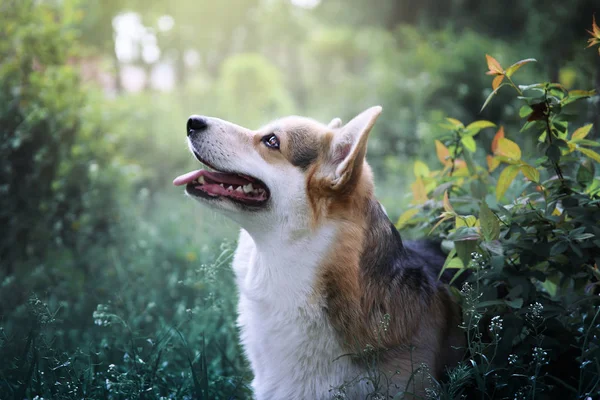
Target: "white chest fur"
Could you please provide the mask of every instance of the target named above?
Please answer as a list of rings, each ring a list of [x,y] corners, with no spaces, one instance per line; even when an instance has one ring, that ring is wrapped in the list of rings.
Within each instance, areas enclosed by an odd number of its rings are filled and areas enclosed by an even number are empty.
[[[317,268],[331,243],[335,233],[333,229],[324,228],[319,233],[308,238],[301,238],[290,243],[281,243],[274,233],[271,245],[266,251],[256,245],[248,233],[242,230],[233,265],[240,295],[238,324],[241,330],[241,340],[255,376],[252,384],[256,399],[328,399],[332,397],[334,388],[353,380],[360,374],[360,370],[354,365],[341,347],[323,310],[323,301],[313,290]],[[361,387],[356,387],[352,397],[364,398]]]

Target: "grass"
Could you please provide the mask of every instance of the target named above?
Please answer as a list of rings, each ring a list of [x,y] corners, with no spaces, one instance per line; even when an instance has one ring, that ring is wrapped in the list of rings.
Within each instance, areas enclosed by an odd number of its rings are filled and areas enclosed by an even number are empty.
[[[5,361],[0,368],[0,392],[3,398],[108,398],[246,398],[251,375],[240,351],[235,323],[236,294],[230,264],[237,228],[214,213],[193,203],[178,193],[138,199],[137,207],[122,220],[118,240],[108,247],[86,249],[90,259],[84,266],[66,249],[55,248],[52,258],[37,266],[30,276],[5,276],[0,289],[0,298],[4,299],[16,292],[33,293],[11,309],[3,307],[0,336],[0,351]]]

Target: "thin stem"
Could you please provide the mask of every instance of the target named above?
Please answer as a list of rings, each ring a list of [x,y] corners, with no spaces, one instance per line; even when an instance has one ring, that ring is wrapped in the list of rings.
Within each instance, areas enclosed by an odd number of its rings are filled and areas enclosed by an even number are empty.
[[[505,75],[508,80],[510,83],[517,91],[520,96],[523,96],[523,93],[519,88],[512,80],[508,75]]]
[[[553,143],[552,134],[552,130],[550,122],[550,106],[549,102],[547,98],[547,90],[544,95],[545,97],[546,110],[545,115],[545,119],[547,135],[548,140],[550,145],[554,144]],[[564,178],[560,167],[557,162],[551,160],[554,170],[562,184],[564,185]]]
[[[458,155],[458,153],[460,142],[460,138],[458,132],[459,131],[455,131],[455,149],[454,153],[451,158],[452,166],[450,172],[450,178],[453,174],[455,169],[456,159]]]
[[[583,345],[581,351],[582,349],[582,358],[584,358],[587,346],[588,346],[589,335],[591,330],[592,330],[600,313],[600,307],[598,307],[598,309],[593,318],[590,324],[590,326],[585,336]],[[578,391],[578,395],[580,396],[582,389],[583,380],[584,368],[580,368],[580,375]]]

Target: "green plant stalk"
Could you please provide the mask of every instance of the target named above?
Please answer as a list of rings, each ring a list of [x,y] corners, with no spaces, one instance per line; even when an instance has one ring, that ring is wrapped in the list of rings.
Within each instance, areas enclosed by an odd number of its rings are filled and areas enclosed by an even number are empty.
[[[523,96],[523,93],[519,88],[512,80],[509,76],[505,74],[506,77],[510,83],[513,88],[517,91],[520,96]]]
[[[552,130],[550,120],[550,111],[548,111],[545,116],[545,120],[547,133],[547,137],[550,145],[552,145]],[[551,161],[554,169],[562,185],[564,185],[564,178],[560,167],[557,162]],[[545,91],[544,94],[547,110],[550,110],[550,106],[549,102],[547,98],[547,91]]]
[[[458,131],[454,131],[455,135],[454,137],[455,143],[455,149],[454,153],[451,158],[452,166],[450,171],[449,176],[452,176],[454,172],[455,168],[455,163],[456,159],[459,154],[460,142],[460,137],[458,133]]]
[[[586,334],[582,348],[582,358],[588,345],[590,331],[593,328],[600,313],[600,306],[599,306],[590,324],[590,327],[586,333]],[[582,387],[583,379],[584,368],[580,368],[580,374],[578,390],[578,398],[582,397],[581,396]]]

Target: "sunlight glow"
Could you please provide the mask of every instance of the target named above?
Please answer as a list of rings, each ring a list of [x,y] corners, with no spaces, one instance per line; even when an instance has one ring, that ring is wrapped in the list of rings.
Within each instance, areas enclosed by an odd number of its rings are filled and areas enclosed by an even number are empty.
[[[159,17],[157,22],[159,30],[162,32],[166,32],[171,30],[174,26],[175,22],[173,17],[169,15],[162,15],[164,16]]]
[[[310,9],[314,8],[320,4],[321,0],[291,0],[291,3],[295,5],[296,6],[303,8]]]

